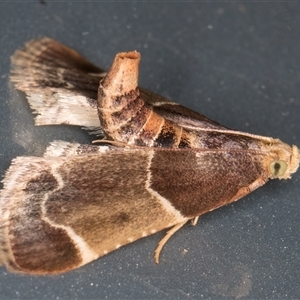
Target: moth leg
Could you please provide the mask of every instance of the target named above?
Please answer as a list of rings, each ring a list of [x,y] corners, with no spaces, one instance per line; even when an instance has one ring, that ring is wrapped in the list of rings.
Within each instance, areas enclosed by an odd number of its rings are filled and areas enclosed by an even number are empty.
[[[247,195],[256,189],[263,185],[267,182],[267,180],[262,178],[258,178],[258,179],[251,183],[249,186],[241,188],[238,191],[230,200],[228,203],[234,202]]]
[[[161,251],[163,247],[172,235],[182,227],[188,220],[180,223],[179,223],[170,229],[161,241],[159,242],[157,247],[155,251],[154,258],[156,263],[158,264],[159,262],[159,256]]]
[[[194,226],[197,224],[199,217],[198,215],[197,217],[196,217],[192,220],[191,224]]]

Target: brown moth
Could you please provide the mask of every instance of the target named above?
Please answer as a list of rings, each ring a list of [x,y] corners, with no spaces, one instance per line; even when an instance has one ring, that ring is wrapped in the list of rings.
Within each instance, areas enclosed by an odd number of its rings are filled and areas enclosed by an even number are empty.
[[[164,229],[171,228],[155,250],[155,259],[158,263],[160,250],[173,233],[190,220],[195,224],[200,215],[237,200],[274,178],[287,179],[297,170],[299,163],[299,149],[295,146],[289,146],[279,140],[228,129],[187,108],[138,87],[138,70],[140,54],[134,51],[117,54],[113,63],[107,74],[74,51],[48,37],[28,42],[24,49],[16,51],[12,58],[13,68],[11,78],[17,89],[25,92],[31,107],[36,114],[36,125],[66,124],[83,126],[95,133],[104,135],[106,144],[94,145],[83,145],[55,140],[47,149],[43,157],[18,157],[14,159],[3,180],[4,188],[0,194],[0,262],[13,271],[37,274],[55,274],[75,269],[124,245]],[[216,186],[212,183],[216,180],[220,183]]]

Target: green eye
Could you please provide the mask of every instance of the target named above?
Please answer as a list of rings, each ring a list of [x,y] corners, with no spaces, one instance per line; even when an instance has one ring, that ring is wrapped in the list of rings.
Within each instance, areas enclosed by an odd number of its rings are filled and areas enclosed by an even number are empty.
[[[270,166],[269,166],[271,174],[275,177],[279,177],[283,175],[287,169],[287,164],[286,162],[281,160],[276,160],[278,161],[272,161],[274,162],[270,163]]]

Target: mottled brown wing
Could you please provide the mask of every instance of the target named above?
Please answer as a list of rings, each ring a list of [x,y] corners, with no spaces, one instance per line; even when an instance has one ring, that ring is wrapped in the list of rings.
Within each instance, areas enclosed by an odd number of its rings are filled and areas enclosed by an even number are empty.
[[[0,236],[0,261],[15,271],[35,273],[60,273],[76,268],[108,253],[122,246],[138,239],[183,222],[230,202],[241,188],[251,185],[256,178],[265,176],[264,170],[258,169],[256,164],[261,158],[259,154],[254,157],[244,152],[223,153],[212,151],[203,152],[151,149],[122,149],[113,147],[72,144],[64,142],[56,142],[49,147],[44,157],[19,157],[14,160],[4,179],[4,188],[1,192],[0,213],[1,217]],[[210,185],[217,180],[219,185]]]

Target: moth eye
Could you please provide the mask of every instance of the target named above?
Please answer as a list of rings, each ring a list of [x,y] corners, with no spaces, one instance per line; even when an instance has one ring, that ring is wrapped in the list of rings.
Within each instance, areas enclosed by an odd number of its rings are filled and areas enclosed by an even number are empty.
[[[270,169],[271,174],[275,177],[279,177],[283,175],[287,169],[287,163],[284,161],[280,160],[276,160],[276,161],[271,162],[269,167]]]

